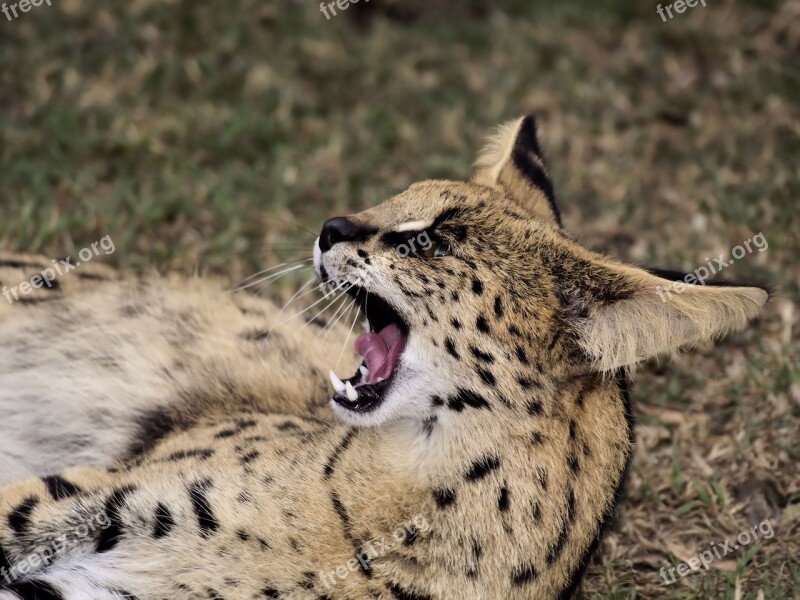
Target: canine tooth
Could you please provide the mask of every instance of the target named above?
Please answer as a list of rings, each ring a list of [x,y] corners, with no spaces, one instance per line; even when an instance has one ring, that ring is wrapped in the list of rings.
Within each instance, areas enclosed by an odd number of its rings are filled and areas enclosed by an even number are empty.
[[[341,393],[345,392],[346,388],[345,384],[338,377],[331,369],[329,373],[331,382],[334,388],[337,393]]]
[[[363,330],[366,332],[369,332],[370,330],[370,325],[368,319],[365,318],[363,322],[362,323]]]
[[[369,371],[367,367],[363,365],[362,364],[359,368],[359,370],[362,376],[366,376],[365,377],[369,375]]]
[[[385,380],[386,379],[382,377],[378,377],[377,379],[377,383],[379,383]]]
[[[358,400],[358,393],[349,381],[347,381],[345,386],[346,394],[349,400],[354,401]]]

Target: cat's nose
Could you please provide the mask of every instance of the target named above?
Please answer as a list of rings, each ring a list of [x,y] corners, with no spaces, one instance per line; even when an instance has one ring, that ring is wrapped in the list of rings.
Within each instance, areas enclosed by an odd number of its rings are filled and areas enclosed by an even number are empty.
[[[330,219],[324,223],[319,240],[319,247],[322,252],[326,252],[336,244],[340,242],[349,241],[355,241],[360,239],[364,239],[366,230],[352,221],[345,217],[336,217]]]

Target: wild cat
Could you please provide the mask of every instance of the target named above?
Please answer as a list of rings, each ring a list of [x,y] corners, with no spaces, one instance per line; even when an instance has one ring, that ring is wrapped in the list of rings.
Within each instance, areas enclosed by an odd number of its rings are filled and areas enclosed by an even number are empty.
[[[465,598],[571,598],[618,502],[635,435],[625,375],[637,362],[737,330],[758,314],[770,295],[764,288],[740,285],[690,285],[664,302],[657,293],[684,274],[640,269],[582,247],[564,231],[531,116],[503,125],[481,154],[469,181],[424,181],[367,211],[326,221],[313,248],[316,275],[345,289],[366,317],[367,329],[355,339],[356,359],[326,382],[346,331],[321,339],[314,326],[287,325],[271,301],[245,294],[227,294],[217,282],[177,277],[132,279],[98,267],[0,310],[0,469],[5,486],[0,489],[0,599],[391,598],[402,600]],[[0,281],[11,282],[41,267],[40,258],[16,257],[0,261]],[[54,548],[50,541],[64,534],[70,542]]]

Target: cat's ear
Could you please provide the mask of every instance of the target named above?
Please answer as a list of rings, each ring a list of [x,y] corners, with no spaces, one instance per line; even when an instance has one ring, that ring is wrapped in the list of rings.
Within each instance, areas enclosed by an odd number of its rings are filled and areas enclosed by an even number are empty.
[[[536,217],[549,222],[558,227],[562,226],[560,215],[555,199],[552,182],[547,171],[538,139],[536,122],[532,114],[501,125],[478,156],[472,180],[476,183],[502,189],[518,204]]]
[[[559,266],[559,293],[564,309],[564,317],[572,336],[597,371],[609,371],[629,366],[658,354],[674,352],[743,328],[758,314],[771,295],[767,288],[727,282],[688,285],[682,280],[685,275],[660,271],[650,271],[616,262],[587,251],[585,256],[576,257]]]

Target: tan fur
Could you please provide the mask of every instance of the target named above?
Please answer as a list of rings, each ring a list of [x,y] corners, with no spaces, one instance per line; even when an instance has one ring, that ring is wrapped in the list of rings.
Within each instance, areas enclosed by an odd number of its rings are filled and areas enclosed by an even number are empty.
[[[64,479],[32,479],[0,488],[0,548],[13,565],[50,537],[99,512],[109,513],[112,528],[87,534],[68,552],[22,577],[50,585],[69,600],[90,589],[96,598],[119,598],[123,591],[141,598],[394,598],[399,599],[570,598],[617,502],[633,441],[632,418],[620,367],[742,327],[768,298],[763,289],[746,287],[693,287],[663,303],[654,289],[664,280],[581,247],[561,230],[531,118],[508,124],[480,159],[472,182],[428,181],[350,219],[373,232],[360,241],[335,244],[320,260],[330,278],[357,283],[390,303],[410,327],[406,351],[383,403],[373,414],[350,414],[342,407],[327,408],[324,379],[344,336],[327,345],[304,329],[283,328],[262,346],[247,343],[245,332],[277,327],[279,311],[263,298],[224,294],[216,284],[178,278],[104,281],[34,306],[11,306],[0,326],[0,336],[41,369],[40,355],[70,365],[70,385],[44,395],[55,411],[80,397],[87,411],[123,390],[118,443],[107,442],[110,454],[88,465],[67,454],[52,459]],[[442,255],[401,258],[384,235],[409,229],[409,223],[428,223]],[[81,326],[53,332],[45,344],[24,345],[41,336],[41,324],[66,309]],[[167,428],[147,441],[140,422],[129,421],[136,410],[166,421]],[[95,359],[65,358],[70,348],[104,353],[116,367],[99,369]],[[354,558],[368,555],[368,569]]]

